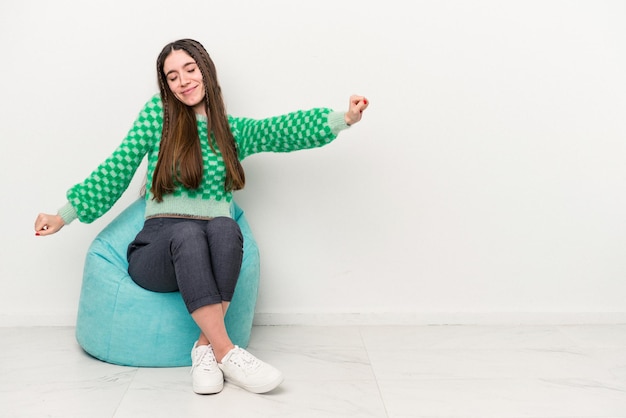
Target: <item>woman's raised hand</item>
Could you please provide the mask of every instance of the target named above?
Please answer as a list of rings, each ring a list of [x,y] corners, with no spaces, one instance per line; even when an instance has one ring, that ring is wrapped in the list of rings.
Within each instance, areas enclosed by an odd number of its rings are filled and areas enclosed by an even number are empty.
[[[40,213],[37,217],[35,223],[35,235],[40,236],[44,236],[53,234],[59,231],[65,224],[63,220],[59,215],[55,215]]]
[[[363,96],[355,95],[350,96],[349,108],[345,115],[345,120],[348,125],[353,125],[361,120],[363,111],[368,107],[369,101]]]

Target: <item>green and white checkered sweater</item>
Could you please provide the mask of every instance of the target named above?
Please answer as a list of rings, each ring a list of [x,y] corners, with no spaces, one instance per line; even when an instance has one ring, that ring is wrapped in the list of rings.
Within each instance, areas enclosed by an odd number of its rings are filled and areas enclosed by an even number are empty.
[[[147,190],[152,183],[152,177],[157,164],[163,124],[163,111],[160,95],[156,94],[146,104],[124,140],[111,156],[107,159],[81,183],[75,185],[67,193],[68,203],[57,212],[67,224],[78,218],[82,222],[91,223],[108,211],[126,190],[142,160],[147,154]],[[286,152],[323,146],[335,139],[341,130],[347,128],[343,113],[324,108],[317,108],[309,110],[293,112],[285,115],[258,120],[247,118],[227,117],[237,145],[240,160],[258,152]],[[184,215],[206,217],[229,216],[233,192],[224,191],[225,167],[221,154],[216,148],[217,154],[212,151],[207,140],[207,118],[197,115],[197,123],[203,158],[204,172],[203,181],[198,189],[191,190],[180,187],[170,194],[165,195],[162,202],[156,202],[148,189],[146,196],[146,217],[157,215]]]

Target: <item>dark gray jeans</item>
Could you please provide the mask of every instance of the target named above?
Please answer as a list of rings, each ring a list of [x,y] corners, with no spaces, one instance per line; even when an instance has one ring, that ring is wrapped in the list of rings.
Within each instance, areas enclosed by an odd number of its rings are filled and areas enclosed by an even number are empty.
[[[190,313],[203,306],[231,301],[240,271],[243,254],[243,238],[239,226],[233,219],[226,217],[218,217],[211,220],[200,220],[176,218],[153,218],[146,220],[143,228],[128,248],[129,274],[138,285],[148,290],[159,292],[167,292],[180,291],[187,308]]]

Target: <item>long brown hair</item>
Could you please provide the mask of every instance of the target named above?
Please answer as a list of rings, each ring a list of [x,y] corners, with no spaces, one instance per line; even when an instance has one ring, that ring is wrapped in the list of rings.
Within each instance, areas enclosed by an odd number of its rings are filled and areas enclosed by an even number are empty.
[[[162,136],[157,164],[153,176],[151,191],[156,201],[161,202],[164,194],[172,193],[178,185],[191,189],[197,189],[202,182],[203,166],[200,142],[194,110],[177,99],[169,87],[163,70],[165,60],[173,50],[183,50],[193,58],[201,72],[205,91],[204,104],[206,110],[208,138],[201,138],[208,141],[212,151],[216,153],[215,144],[221,153],[226,168],[225,191],[241,190],[245,184],[245,174],[238,157],[236,144],[230,128],[214,64],[205,48],[197,41],[190,39],[181,39],[166,45],[158,56],[157,63],[158,80],[163,107],[163,125]]]

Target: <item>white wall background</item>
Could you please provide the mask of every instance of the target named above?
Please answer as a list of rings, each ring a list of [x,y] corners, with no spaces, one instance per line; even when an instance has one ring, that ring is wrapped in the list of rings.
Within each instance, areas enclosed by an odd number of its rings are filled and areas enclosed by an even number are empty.
[[[256,155],[245,161],[249,184],[235,197],[246,212],[262,252],[262,281],[257,309],[259,323],[376,323],[619,322],[626,319],[626,1],[488,1],[322,0],[308,3],[289,0],[188,1],[140,0],[136,1],[4,0],[0,17],[0,120],[2,192],[0,258],[0,325],[74,324],[85,253],[93,237],[137,196],[141,174],[111,212],[90,226],[75,222],[54,237],[34,237],[33,222],[38,212],[55,212],[64,202],[65,190],[88,175],[120,142],[147,98],[157,89],[154,62],[164,43],[183,37],[197,38],[207,47],[217,66],[230,114],[263,117],[317,105],[345,109],[350,93],[364,94],[372,101],[363,121],[326,148],[285,155]]]

